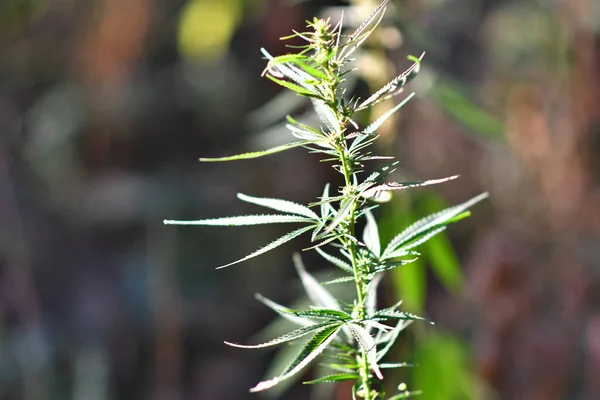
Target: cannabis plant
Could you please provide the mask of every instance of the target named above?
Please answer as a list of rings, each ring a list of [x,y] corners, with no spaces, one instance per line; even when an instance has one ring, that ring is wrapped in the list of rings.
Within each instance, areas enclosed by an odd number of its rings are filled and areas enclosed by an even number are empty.
[[[335,282],[353,282],[356,294],[353,304],[342,304],[306,270],[299,255],[294,255],[293,261],[312,305],[309,309],[291,309],[259,295],[258,299],[284,318],[298,325],[297,329],[265,343],[255,345],[227,344],[242,348],[261,348],[298,341],[302,343],[300,352],[279,375],[256,385],[250,392],[266,390],[297,374],[321,354],[329,356],[331,373],[309,383],[353,381],[352,399],[379,400],[385,398],[382,370],[403,367],[405,363],[384,362],[384,358],[403,330],[414,321],[422,318],[399,310],[401,302],[386,308],[377,307],[377,287],[386,272],[415,261],[418,257],[418,246],[446,229],[447,225],[467,216],[469,208],[486,197],[485,193],[460,204],[428,216],[403,229],[385,245],[380,242],[377,223],[371,211],[390,198],[392,192],[446,182],[457,177],[411,182],[391,182],[387,179],[394,169],[393,157],[375,156],[368,149],[377,139],[377,130],[389,117],[400,109],[415,93],[408,96],[369,125],[361,128],[354,120],[355,114],[402,93],[405,85],[418,73],[421,58],[411,57],[412,66],[366,99],[346,98],[344,83],[351,72],[352,56],[383,19],[387,0],[349,35],[342,35],[342,20],[333,27],[329,20],[315,19],[308,23],[306,32],[294,34],[283,39],[298,38],[306,42],[298,53],[274,57],[263,48],[262,52],[268,60],[264,75],[279,85],[311,100],[322,126],[310,126],[287,116],[287,128],[297,140],[268,150],[220,158],[200,158],[207,162],[251,159],[301,146],[322,156],[343,178],[343,185],[333,190],[326,184],[320,198],[307,206],[286,200],[237,194],[240,200],[273,210],[277,213],[238,216],[190,221],[164,221],[168,224],[220,226],[240,226],[266,224],[291,224],[300,226],[243,258],[219,267],[224,268],[261,255],[309,231],[313,245],[309,247],[346,275]],[[402,383],[389,399],[402,399],[415,394]],[[388,163],[368,175],[364,172],[366,162],[375,161]],[[363,226],[362,235],[357,234],[357,226]]]

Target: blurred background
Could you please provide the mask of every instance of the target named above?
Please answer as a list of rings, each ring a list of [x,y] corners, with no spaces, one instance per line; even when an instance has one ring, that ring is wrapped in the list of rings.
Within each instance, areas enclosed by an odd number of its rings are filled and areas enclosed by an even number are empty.
[[[336,185],[338,177],[315,157],[298,149],[256,160],[200,165],[198,156],[220,156],[277,145],[291,139],[280,124],[285,113],[300,115],[309,109],[300,98],[284,94],[260,73],[265,66],[260,46],[277,55],[288,51],[278,38],[303,28],[312,15],[328,15],[336,22],[343,8],[348,26],[367,16],[378,1],[192,0],[3,0],[0,4],[0,400],[205,399],[232,400],[258,398],[247,390],[264,377],[274,353],[227,348],[222,340],[249,343],[275,316],[253,298],[255,291],[288,305],[301,294],[289,254],[308,246],[307,237],[246,263],[215,272],[214,267],[238,259],[286,232],[279,227],[217,228],[163,226],[163,219],[196,219],[258,211],[234,198],[237,192],[309,202],[319,196],[326,181]],[[422,215],[488,190],[491,199],[475,207],[472,216],[423,247],[424,258],[389,275],[381,292],[384,304],[404,297],[406,307],[436,321],[436,326],[412,324],[395,353],[396,361],[408,360],[420,366],[386,378],[392,386],[404,382],[425,392],[422,399],[504,399],[509,400],[600,399],[600,3],[594,0],[392,0],[381,29],[356,58],[362,74],[352,83],[356,94],[371,92],[411,65],[405,56],[426,51],[422,71],[408,88],[418,94],[382,132],[377,152],[399,157],[398,178],[425,179],[461,174],[461,179],[438,187],[401,193],[379,210],[382,237],[389,237]],[[314,390],[296,383],[271,397],[287,399],[350,399],[348,386]],[[328,277],[321,260],[306,254],[309,271]],[[393,105],[390,101],[364,117],[364,122]]]

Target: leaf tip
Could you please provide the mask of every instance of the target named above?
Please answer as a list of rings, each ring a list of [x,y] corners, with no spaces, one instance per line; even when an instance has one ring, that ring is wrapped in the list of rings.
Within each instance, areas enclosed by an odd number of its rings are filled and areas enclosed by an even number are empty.
[[[251,391],[252,393],[261,391],[269,389],[273,387],[279,383],[279,379],[277,378],[273,378],[273,379],[266,381],[261,382],[259,383],[254,387],[250,389],[250,393]]]

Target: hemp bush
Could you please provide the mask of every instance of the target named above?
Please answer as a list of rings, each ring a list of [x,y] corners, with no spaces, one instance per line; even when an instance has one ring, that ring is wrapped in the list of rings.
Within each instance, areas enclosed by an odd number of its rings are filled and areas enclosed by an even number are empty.
[[[261,255],[303,234],[310,232],[313,250],[346,275],[334,283],[354,282],[356,294],[353,304],[342,304],[319,282],[307,272],[299,255],[295,253],[293,260],[312,306],[307,309],[291,309],[259,295],[258,299],[284,318],[297,324],[298,328],[265,343],[255,345],[227,344],[242,348],[261,348],[302,340],[301,350],[289,365],[276,377],[259,383],[250,390],[256,392],[268,389],[297,374],[318,356],[327,355],[331,373],[307,383],[354,381],[352,392],[353,399],[377,400],[386,398],[382,383],[384,376],[382,370],[405,367],[406,363],[385,362],[384,358],[403,330],[413,322],[424,318],[398,310],[401,302],[384,309],[377,306],[377,288],[386,272],[415,261],[419,257],[418,246],[446,229],[448,225],[468,216],[470,207],[488,196],[485,192],[463,203],[432,214],[403,229],[386,244],[381,243],[372,210],[388,200],[392,192],[447,182],[458,176],[414,182],[390,182],[386,179],[394,169],[393,157],[373,155],[369,150],[378,137],[376,131],[391,115],[399,110],[415,93],[408,96],[368,126],[361,128],[353,119],[355,114],[402,93],[405,85],[419,72],[421,58],[409,57],[414,65],[367,98],[347,98],[343,84],[352,70],[350,66],[352,56],[362,43],[372,34],[383,17],[388,0],[381,3],[366,20],[349,35],[342,35],[342,20],[333,27],[330,21],[316,18],[307,24],[307,31],[281,39],[300,38],[306,42],[297,54],[288,54],[275,57],[262,50],[268,62],[263,74],[274,82],[298,94],[309,98],[321,122],[321,126],[308,126],[288,116],[287,128],[297,140],[268,150],[220,158],[200,158],[205,162],[251,159],[301,146],[319,155],[343,176],[344,185],[332,191],[327,184],[320,198],[307,206],[281,199],[261,198],[238,194],[240,200],[273,210],[278,213],[239,216],[191,221],[165,220],[166,224],[218,226],[240,226],[264,224],[291,224],[300,226],[243,258],[220,267],[224,268]],[[404,383],[388,400],[397,400],[416,395],[418,391],[408,391]],[[389,163],[368,175],[364,171],[364,164],[373,161]],[[365,221],[362,235],[357,235],[357,222]]]

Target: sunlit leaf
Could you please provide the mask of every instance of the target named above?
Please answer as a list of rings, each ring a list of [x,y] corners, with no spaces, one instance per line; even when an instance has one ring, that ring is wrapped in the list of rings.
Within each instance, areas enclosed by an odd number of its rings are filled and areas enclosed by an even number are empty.
[[[356,109],[357,111],[379,103],[401,93],[403,86],[415,76],[418,72],[420,67],[420,63],[425,53],[423,53],[419,58],[412,58],[414,64],[400,75],[393,79],[359,105]]]
[[[374,217],[370,210],[365,213],[367,221],[364,231],[363,236],[363,240],[368,249],[378,258],[381,253],[381,245],[379,236],[378,227]]]
[[[318,215],[309,208],[303,205],[289,201],[280,199],[268,198],[262,198],[250,196],[240,193],[237,194],[238,198],[247,202],[290,214],[296,214],[316,220],[319,219]]]
[[[266,150],[246,153],[230,156],[215,158],[203,158],[198,159],[202,162],[221,162],[238,160],[253,159],[280,152],[297,147],[304,146],[314,143],[314,140],[302,140],[300,141],[294,142],[271,148]]]
[[[329,309],[341,310],[339,303],[335,297],[327,290],[312,276],[306,270],[299,254],[295,253],[293,257],[294,264],[301,279],[304,288],[308,296],[315,306],[322,307]]]
[[[260,215],[249,215],[197,220],[165,220],[163,224],[170,225],[190,225],[213,226],[248,226],[265,224],[311,222],[311,220],[305,217],[289,215],[272,215],[262,214]]]
[[[223,342],[226,344],[233,347],[249,349],[255,349],[273,346],[292,341],[296,340],[302,337],[321,329],[329,327],[336,325],[329,322],[324,322],[324,323],[305,326],[292,331],[270,341],[261,344],[253,345],[246,345],[229,342]]]
[[[446,225],[452,222],[453,218],[458,216],[477,203],[488,197],[488,193],[483,193],[463,203],[446,209],[426,217],[416,222],[392,239],[384,251],[382,257],[383,258],[390,254],[399,247],[409,242],[418,236],[429,231],[433,228],[436,228],[441,225]]]
[[[253,258],[257,256],[265,253],[276,248],[289,241],[312,229],[312,225],[308,227],[304,227],[289,233],[261,248],[247,256],[241,259],[231,263],[219,267],[216,269],[221,269]]]
[[[305,384],[330,383],[339,382],[351,380],[356,380],[360,378],[359,374],[349,373],[345,374],[333,374],[322,377],[314,380],[303,382]]]
[[[371,134],[377,131],[385,122],[388,118],[400,109],[409,101],[413,98],[415,94],[414,92],[409,95],[401,102],[389,110],[376,120],[372,123],[365,129],[363,131],[364,134]]]
[[[377,359],[377,351],[376,344],[374,338],[370,335],[366,329],[357,324],[353,323],[349,323],[348,326],[354,337],[363,351],[367,356],[369,363],[370,368],[371,368],[379,380],[384,378],[378,366]]]
[[[319,331],[304,346],[296,358],[284,371],[281,375],[266,381],[261,382],[249,391],[256,392],[266,390],[271,388],[278,384],[282,381],[288,379],[297,373],[305,367],[325,350],[333,339],[335,339],[336,335],[340,331],[340,326],[332,326]]]
[[[344,261],[336,257],[330,255],[321,249],[317,247],[316,251],[324,258],[332,264],[336,266],[346,272],[350,274],[354,273],[352,266]]]

